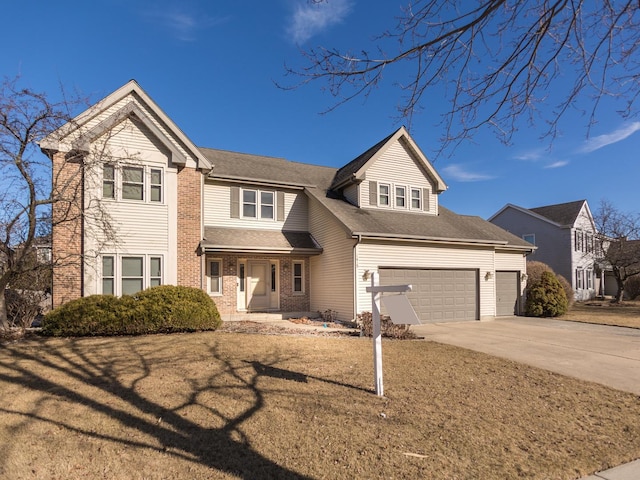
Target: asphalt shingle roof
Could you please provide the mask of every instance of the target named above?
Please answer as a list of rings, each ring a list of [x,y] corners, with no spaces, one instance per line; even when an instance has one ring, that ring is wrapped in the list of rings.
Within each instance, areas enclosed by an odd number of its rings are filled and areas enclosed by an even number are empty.
[[[581,210],[586,200],[575,201],[559,204],[538,207],[529,209],[529,210],[550,220],[561,225],[573,225],[578,217]]]
[[[252,252],[259,251],[296,252],[319,253],[323,251],[308,232],[288,231],[258,230],[235,228],[205,227],[204,238],[200,244],[204,249]]]
[[[530,249],[530,244],[479,217],[459,215],[439,205],[439,215],[432,215],[374,208],[360,208],[351,204],[330,188],[339,175],[350,175],[363,166],[390,137],[387,137],[341,169],[300,163],[278,158],[204,148],[200,150],[213,165],[210,178],[244,181],[262,181],[277,184],[303,187],[309,196],[316,199],[330,212],[354,235],[364,235],[380,237],[451,242],[465,242],[486,244],[525,249]],[[238,236],[242,229],[206,229],[203,246],[212,245],[263,246],[288,248],[283,238],[259,238],[265,231],[250,231]]]

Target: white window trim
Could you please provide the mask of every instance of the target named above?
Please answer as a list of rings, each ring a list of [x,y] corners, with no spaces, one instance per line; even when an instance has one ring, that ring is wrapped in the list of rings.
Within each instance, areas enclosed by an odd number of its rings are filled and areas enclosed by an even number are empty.
[[[221,258],[207,258],[206,262],[207,290],[208,294],[214,296],[223,296],[223,285],[224,281],[223,268],[223,262]],[[218,263],[219,275],[219,286],[218,290],[212,290],[211,273],[211,263]]]
[[[378,185],[378,206],[382,208],[393,208],[392,197],[392,184],[388,183],[380,182]],[[381,202],[381,198],[386,195],[387,201],[386,205]],[[382,193],[382,187],[387,187],[387,193],[385,194]]]
[[[278,196],[275,190],[265,190],[246,188],[241,188],[239,196],[239,213],[240,218],[245,219],[275,222],[277,218],[277,198]],[[255,206],[256,216],[244,216],[244,207],[245,203],[244,198],[244,192],[248,191],[255,192],[256,198]],[[262,193],[267,193],[271,194],[273,201],[270,205],[272,208],[272,217],[262,217]]]
[[[422,211],[424,203],[423,202],[423,190],[422,188],[414,187],[410,187],[409,190],[410,194],[409,201],[409,205],[408,205],[411,210],[415,210]],[[414,192],[418,192],[418,195],[417,200],[419,201],[419,205],[418,207],[414,207],[413,203],[414,199],[413,194]]]
[[[395,209],[407,210],[408,209],[407,202],[407,186],[402,184],[394,184],[393,189],[393,205]],[[404,193],[405,194],[401,197],[404,199],[404,205],[398,205],[398,200],[397,189],[403,189]]]
[[[165,168],[159,165],[147,165],[128,163],[111,162],[103,164],[114,167],[114,181],[106,180],[113,184],[114,193],[113,197],[106,197],[101,194],[101,200],[138,204],[148,204],[161,205],[165,204],[166,174]],[[122,197],[123,187],[123,179],[122,168],[139,168],[143,169],[143,200],[131,199],[126,199]],[[160,185],[160,201],[152,201],[151,198],[151,171],[156,170],[160,172],[161,183],[153,186]],[[105,181],[103,167],[100,174],[102,179],[101,186],[103,190]]]
[[[105,252],[100,255],[98,265],[99,270],[98,281],[98,292],[103,295],[103,263],[102,259],[105,257],[113,257],[114,261],[114,269],[113,276],[107,278],[113,278],[114,282],[114,296],[122,296],[122,258],[143,258],[143,291],[151,286],[151,258],[160,258],[160,285],[164,285],[166,277],[165,266],[165,259],[163,254],[149,253],[151,254],[127,253],[116,254],[118,253]]]

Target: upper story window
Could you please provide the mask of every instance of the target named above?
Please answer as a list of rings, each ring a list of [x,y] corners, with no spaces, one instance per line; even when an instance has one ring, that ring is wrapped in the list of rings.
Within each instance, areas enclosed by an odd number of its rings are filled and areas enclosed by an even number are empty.
[[[405,209],[415,211],[429,211],[429,189],[408,185],[370,181],[369,184],[369,205],[387,208],[400,209]]]
[[[110,164],[103,165],[103,198],[115,198],[115,169],[114,165]]]
[[[526,234],[522,236],[523,240],[534,245],[535,245],[535,234]]]
[[[390,185],[381,183],[380,185],[379,183],[379,205],[384,206],[389,206],[390,204]]]
[[[422,208],[422,190],[418,188],[412,188],[411,191],[411,208],[421,210]]]
[[[144,200],[144,167],[122,167],[122,198],[132,200]]]
[[[102,185],[102,197],[119,200],[131,200],[144,202],[145,201],[160,203],[163,201],[163,170],[155,168],[148,168],[144,166],[123,166],[119,168],[112,164],[104,164],[102,174],[103,174]]]
[[[275,192],[271,191],[263,191],[242,189],[242,216],[245,218],[268,219],[273,220],[275,217]]]
[[[405,208],[406,206],[406,188],[403,186],[396,186],[395,189],[395,206],[399,208]]]

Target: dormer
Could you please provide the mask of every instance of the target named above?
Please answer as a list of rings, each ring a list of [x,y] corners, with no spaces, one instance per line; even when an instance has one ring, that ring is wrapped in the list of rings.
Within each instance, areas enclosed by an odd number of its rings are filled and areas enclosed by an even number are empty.
[[[402,127],[366,151],[337,171],[331,186],[331,190],[341,195],[352,204],[361,208],[375,208],[403,212],[424,213],[438,215],[438,195],[448,188],[442,179],[405,129]]]

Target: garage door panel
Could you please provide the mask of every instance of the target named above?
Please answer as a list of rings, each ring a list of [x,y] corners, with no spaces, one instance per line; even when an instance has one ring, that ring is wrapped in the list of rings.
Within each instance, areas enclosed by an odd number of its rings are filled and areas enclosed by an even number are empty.
[[[476,270],[408,269],[380,268],[380,280],[382,285],[403,284],[412,284],[413,288],[407,295],[419,318],[424,322],[438,322],[472,320],[478,320],[478,274]]]

